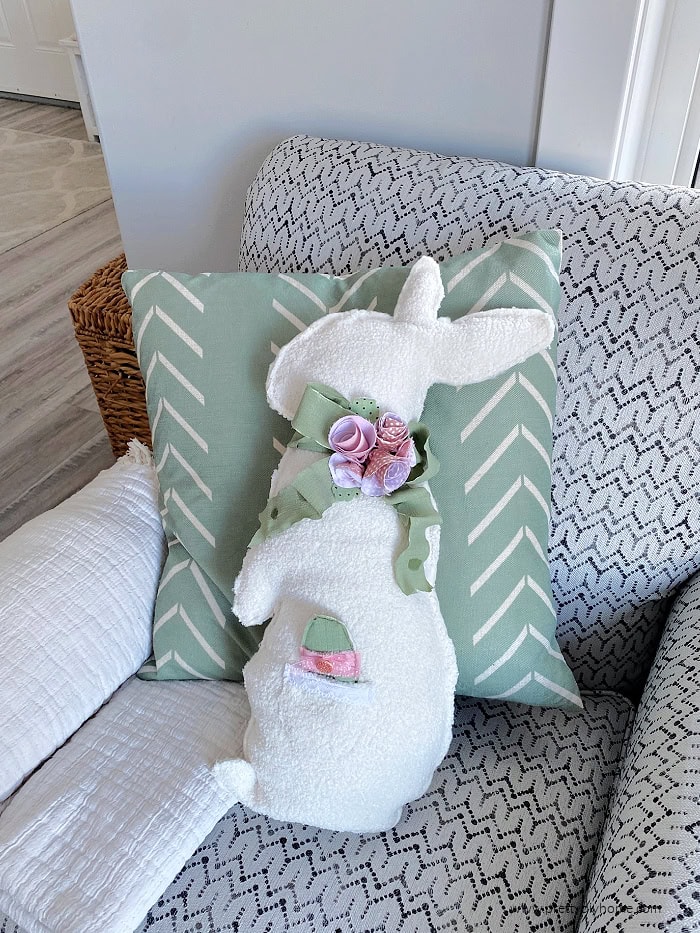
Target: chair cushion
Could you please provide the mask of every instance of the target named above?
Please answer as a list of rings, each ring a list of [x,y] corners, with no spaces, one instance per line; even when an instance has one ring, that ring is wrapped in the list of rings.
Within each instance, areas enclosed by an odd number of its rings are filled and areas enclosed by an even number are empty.
[[[645,678],[675,589],[700,565],[698,550],[687,545],[700,535],[700,472],[695,467],[700,425],[696,414],[700,400],[700,345],[696,337],[700,321],[700,191],[604,181],[553,172],[364,143],[297,136],[280,144],[267,159],[249,190],[239,265],[246,271],[315,271],[338,275],[387,263],[409,263],[425,252],[440,260],[528,230],[558,227],[563,231],[562,302],[560,313],[558,413],[554,424],[551,565],[558,616],[558,639],[581,687],[634,691]]]
[[[426,796],[407,807],[399,826],[387,833],[369,836],[336,833],[269,820],[237,805],[215,827],[144,920],[137,933],[160,933],[235,930],[257,933],[286,930],[330,930],[336,933],[424,933],[428,930],[486,931],[538,929],[554,931],[574,931],[583,902],[587,877],[602,830],[606,807],[633,712],[629,702],[617,694],[584,694],[584,711],[577,714],[484,700],[458,699],[453,743]]]

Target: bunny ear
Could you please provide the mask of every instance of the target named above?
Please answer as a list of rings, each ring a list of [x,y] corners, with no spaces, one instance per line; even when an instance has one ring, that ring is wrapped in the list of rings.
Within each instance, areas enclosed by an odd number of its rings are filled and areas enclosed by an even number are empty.
[[[414,264],[400,293],[394,313],[394,320],[419,325],[428,324],[436,320],[439,308],[444,296],[444,291],[439,267],[436,261],[430,257],[424,255]]]
[[[511,308],[471,313],[441,328],[433,345],[433,381],[453,385],[462,385],[484,381],[500,374],[550,345],[553,339],[555,326],[553,316],[539,310]]]

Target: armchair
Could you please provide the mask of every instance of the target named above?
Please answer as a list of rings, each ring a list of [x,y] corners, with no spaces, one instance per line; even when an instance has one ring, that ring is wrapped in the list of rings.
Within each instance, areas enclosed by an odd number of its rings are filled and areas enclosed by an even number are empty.
[[[700,474],[697,468],[700,397],[700,194],[684,189],[625,184],[369,144],[296,136],[275,148],[261,168],[248,194],[241,251],[242,270],[348,272],[381,264],[406,264],[426,252],[439,259],[531,229],[559,227],[564,235],[550,558],[560,643],[582,690],[584,710],[575,714],[494,700],[457,698],[453,745],[426,795],[406,808],[402,822],[387,834],[357,836],[274,822],[227,802],[211,776],[211,763],[239,753],[247,712],[241,685],[209,682],[151,683],[130,679],[148,653],[147,632],[163,542],[150,464],[137,449],[58,509],[34,520],[0,546],[0,723],[22,733],[1,692],[15,674],[12,632],[36,633],[54,667],[22,665],[18,682],[28,699],[39,696],[49,675],[58,683],[47,719],[86,694],[108,651],[101,636],[91,638],[87,662],[60,681],[69,626],[99,633],[100,613],[128,619],[119,638],[133,640],[120,672],[123,686],[105,680],[75,721],[70,716],[24,756],[23,781],[0,809],[0,933],[40,933],[335,930],[341,933],[408,931],[685,931],[700,927],[700,840],[698,832],[700,629]],[[36,571],[59,528],[71,527],[73,553],[95,581],[124,556],[142,576],[126,610],[117,576],[93,600],[66,570],[42,578]],[[99,537],[101,507],[125,533]],[[49,584],[62,608],[54,623],[45,610]],[[78,518],[86,501],[99,504],[89,522]],[[141,490],[135,516],[133,484]]]

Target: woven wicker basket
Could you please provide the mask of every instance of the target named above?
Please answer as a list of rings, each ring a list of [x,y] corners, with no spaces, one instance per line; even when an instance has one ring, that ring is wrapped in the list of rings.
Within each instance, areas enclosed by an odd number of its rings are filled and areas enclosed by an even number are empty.
[[[101,268],[74,293],[68,304],[74,324],[76,337],[84,356],[87,368],[114,454],[118,457],[125,453],[129,440],[136,438],[151,447],[151,436],[146,407],[145,386],[138,365],[132,331],[131,308],[121,286],[121,276],[127,267],[123,253]]]

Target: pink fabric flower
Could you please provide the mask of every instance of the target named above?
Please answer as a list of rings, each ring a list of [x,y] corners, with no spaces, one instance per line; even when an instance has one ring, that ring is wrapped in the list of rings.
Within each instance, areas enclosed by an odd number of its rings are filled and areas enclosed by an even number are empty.
[[[356,461],[347,459],[345,454],[335,453],[330,456],[329,462],[329,466],[333,482],[338,486],[344,488],[359,488],[362,480],[364,469],[362,465]]]
[[[377,446],[390,451],[394,452],[405,442],[409,439],[409,432],[408,425],[396,414],[392,412],[387,412],[379,418],[375,425],[377,437]]]
[[[358,415],[349,415],[340,418],[332,426],[329,433],[328,441],[332,450],[343,455],[345,459],[360,464],[365,462],[371,451],[376,445],[377,437],[374,425],[366,419]]]
[[[414,443],[409,439],[404,445],[406,455],[401,456],[379,448],[373,451],[367,464],[361,483],[361,490],[365,495],[372,496],[389,495],[405,484],[412,468],[410,453]],[[415,464],[415,452],[413,455]]]
[[[397,457],[408,460],[411,468],[417,464],[417,458],[415,446],[413,439],[410,437],[400,445],[396,452]]]

